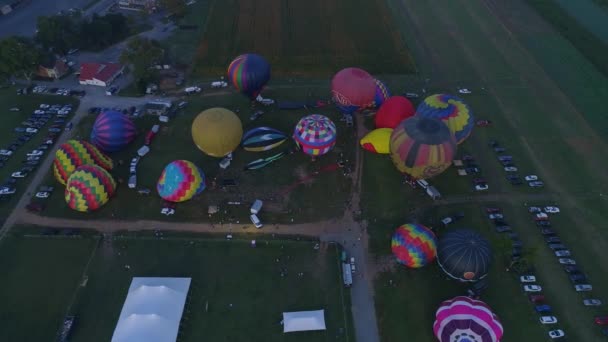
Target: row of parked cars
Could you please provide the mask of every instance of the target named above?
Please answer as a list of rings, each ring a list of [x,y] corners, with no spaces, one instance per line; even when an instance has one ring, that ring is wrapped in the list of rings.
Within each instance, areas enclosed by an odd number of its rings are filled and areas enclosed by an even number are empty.
[[[489,189],[487,182],[484,178],[479,175],[481,173],[481,169],[472,155],[466,154],[461,157],[461,159],[454,162],[455,166],[459,167],[458,172],[461,175],[475,175],[475,178],[473,180],[473,188],[477,191],[484,191]]]
[[[507,149],[495,140],[490,140],[489,145],[497,155],[497,160],[502,164],[503,170],[507,173],[506,177],[509,182],[513,185],[520,185],[524,183],[524,181],[531,187],[536,188],[543,187],[544,183],[540,180],[538,176],[534,175],[528,175],[524,176],[522,182],[522,177],[518,173],[519,169],[515,164],[512,156],[507,154]]]
[[[86,95],[86,92],[83,90],[72,90],[65,88],[49,87],[42,85],[32,85],[31,87],[18,89],[17,91],[17,95],[25,95],[29,93],[40,94],[46,94],[64,96],[75,96],[82,97]]]
[[[530,206],[527,211],[533,215],[533,219],[535,223],[539,228],[548,246],[553,252],[558,259],[558,261],[563,267],[573,285],[576,292],[591,292],[593,288],[586,275],[580,269],[576,262],[572,257],[572,253],[563,243],[557,234],[552,228],[550,219],[550,215],[561,213],[559,207],[555,206]],[[587,298],[583,300],[583,305],[588,306],[600,306],[604,304],[600,299],[594,298]],[[594,318],[595,324],[603,326],[608,325],[608,316],[598,316]],[[602,333],[608,336],[608,327],[603,327]]]

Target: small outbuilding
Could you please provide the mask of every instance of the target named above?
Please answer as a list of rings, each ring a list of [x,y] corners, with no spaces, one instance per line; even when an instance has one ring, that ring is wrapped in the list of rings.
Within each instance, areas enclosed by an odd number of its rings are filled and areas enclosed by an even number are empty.
[[[324,310],[316,310],[314,311],[284,312],[283,315],[283,321],[284,333],[292,332],[303,331],[326,330],[326,326],[324,316]]]

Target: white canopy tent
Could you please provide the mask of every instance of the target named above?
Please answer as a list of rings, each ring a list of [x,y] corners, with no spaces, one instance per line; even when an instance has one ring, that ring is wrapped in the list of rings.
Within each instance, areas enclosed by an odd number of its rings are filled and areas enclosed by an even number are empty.
[[[112,342],[176,342],[179,326],[191,280],[191,278],[156,278],[134,277],[131,284],[112,338]]]
[[[304,331],[321,330],[325,330],[326,328],[324,316],[324,310],[318,310],[314,311],[286,312],[283,313],[283,321],[284,333],[291,332]]]

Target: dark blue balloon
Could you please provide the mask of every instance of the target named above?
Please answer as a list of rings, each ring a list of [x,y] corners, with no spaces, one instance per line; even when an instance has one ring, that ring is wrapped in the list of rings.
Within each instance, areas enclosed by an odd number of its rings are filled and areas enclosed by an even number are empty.
[[[134,140],[136,133],[136,128],[133,122],[125,115],[116,111],[107,111],[98,116],[94,124],[91,134],[91,142],[105,152],[115,152],[121,150]]]
[[[270,78],[270,64],[262,56],[255,54],[243,54],[234,59],[230,64],[228,70],[228,78],[237,90],[253,99],[257,97]]]

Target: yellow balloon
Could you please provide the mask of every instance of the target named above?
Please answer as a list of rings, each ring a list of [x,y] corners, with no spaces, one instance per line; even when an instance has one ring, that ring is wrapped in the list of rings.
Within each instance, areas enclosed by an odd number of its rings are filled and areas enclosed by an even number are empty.
[[[227,109],[215,107],[205,110],[198,115],[193,122],[192,127],[192,135],[194,142],[198,148],[208,155],[215,157],[223,157],[236,149],[240,144],[243,132],[241,121],[236,114]]]
[[[360,140],[360,145],[365,149],[372,152],[380,154],[386,154],[390,153],[389,143],[390,139],[393,129],[389,128],[379,128],[370,132],[366,135]]]

